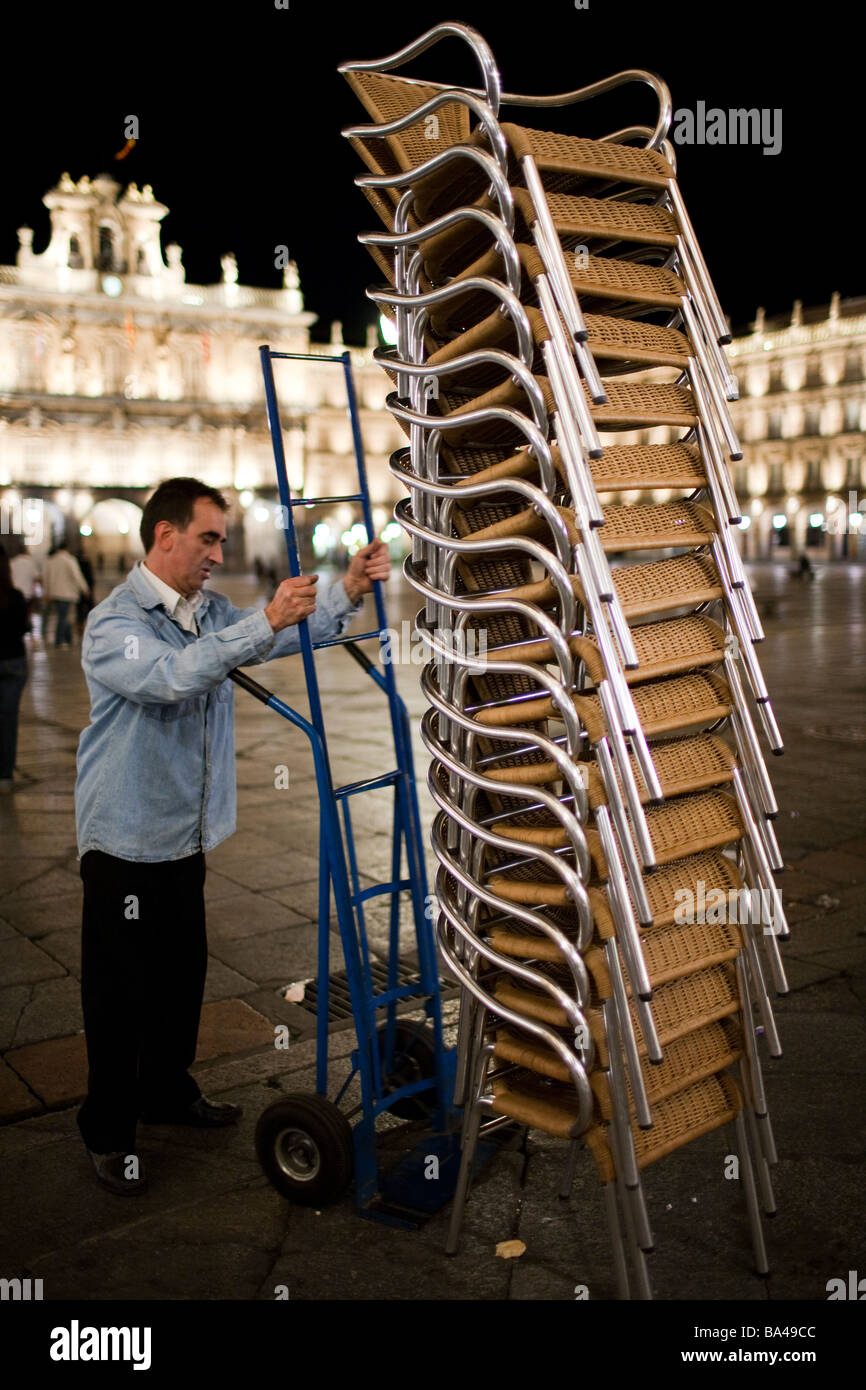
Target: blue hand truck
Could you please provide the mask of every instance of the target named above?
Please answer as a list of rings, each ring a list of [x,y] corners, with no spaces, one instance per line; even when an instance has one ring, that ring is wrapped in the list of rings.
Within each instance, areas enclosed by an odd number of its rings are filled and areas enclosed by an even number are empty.
[[[459,1143],[453,1103],[455,1052],[444,1046],[438,968],[432,927],[408,711],[397,691],[393,663],[385,660],[381,671],[357,643],[375,638],[386,641],[387,623],[382,584],[376,580],[373,591],[378,629],[358,635],[313,642],[306,619],[298,625],[311,718],[307,719],[241,671],[232,671],[232,680],[304,733],[312,747],[320,808],[316,1082],[316,1094],[288,1094],[264,1111],[257,1124],[255,1149],[271,1183],[293,1203],[320,1208],[340,1198],[354,1175],[358,1213],[399,1226],[415,1227],[450,1198],[456,1178]],[[374,532],[357,403],[349,351],[338,356],[277,352],[264,345],[259,349],[291,576],[302,573],[293,509],[345,502],[360,504],[368,539]],[[342,364],[359,482],[357,494],[329,497],[291,497],[273,368],[276,359]],[[342,786],[333,785],[314,655],[319,648],[342,645],[354,657],[387,697],[396,763],[393,770]],[[363,793],[391,786],[394,790],[391,880],[362,888],[349,803]],[[351,1058],[352,1070],[333,1102],[328,1099],[328,1040],[330,968],[330,904],[333,891],[357,1042]],[[387,1174],[379,1170],[375,1119],[386,1111],[403,1119],[428,1121],[431,1131]],[[363,905],[377,896],[391,896],[385,989],[374,979]],[[401,982],[399,945],[400,896],[410,892],[419,965],[414,979]],[[360,1080],[361,1099],[354,1127],[339,1106],[356,1074]],[[399,1017],[397,1006],[416,999],[428,1020],[422,1025]],[[432,1155],[438,1181],[430,1182]],[[401,877],[404,851],[408,871]]]

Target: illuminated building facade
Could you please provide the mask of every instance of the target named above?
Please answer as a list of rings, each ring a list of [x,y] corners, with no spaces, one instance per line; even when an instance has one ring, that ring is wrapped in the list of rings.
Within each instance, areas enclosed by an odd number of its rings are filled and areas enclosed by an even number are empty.
[[[815,560],[863,560],[866,555],[866,537],[859,539],[866,505],[866,298],[841,301],[836,293],[828,306],[804,310],[798,300],[790,316],[768,319],[760,308],[749,334],[735,337],[726,351],[739,385],[739,399],[729,405],[743,451],[743,460],[732,465],[736,492],[744,514],[739,535],[746,559],[793,561],[805,553]],[[681,436],[681,430],[661,426],[655,430],[603,436],[607,442],[667,443]],[[646,374],[648,379],[667,380],[677,374],[669,369],[654,369]],[[645,499],[663,501],[676,494],[658,489]],[[624,500],[637,501],[639,494],[631,493]]]
[[[152,489],[167,475],[192,474],[223,490],[232,503],[228,521],[234,561],[284,562],[284,542],[275,517],[276,479],[265,415],[258,346],[325,357],[344,352],[341,325],[333,325],[330,345],[310,344],[309,331],[317,316],[305,310],[297,267],[283,252],[283,285],[273,290],[240,285],[234,255],[223,256],[220,285],[187,284],[180,246],[161,246],[160,224],[168,211],[149,188],[122,187],[107,175],[75,182],[66,173],[44,199],[51,218],[51,237],[43,252],[34,252],[32,230],[21,227],[16,266],[0,266],[0,509],[4,532],[22,530],[21,510],[29,507],[34,523],[22,526],[29,545],[42,552],[62,533],[105,560],[131,562],[140,552],[137,532],[141,507]],[[352,441],[341,367],[317,361],[275,363],[290,486],[308,496],[357,492]],[[384,527],[402,490],[387,468],[388,455],[406,439],[383,406],[390,383],[371,357],[377,330],[370,328],[366,349],[351,349],[377,527]],[[359,514],[347,504],[328,513],[300,511],[302,524],[323,523],[317,548],[323,555]],[[44,514],[44,526],[35,527],[37,508]]]
[[[740,399],[731,409],[743,447],[744,461],[735,466],[735,483],[748,525],[743,531],[746,558],[795,557],[805,552],[815,559],[864,559],[866,539],[860,541],[861,517],[866,510],[866,459],[863,452],[866,427],[866,298],[841,301],[836,293],[828,306],[804,311],[798,300],[789,318],[768,320],[760,309],[749,336],[736,338],[727,351],[740,388]]]

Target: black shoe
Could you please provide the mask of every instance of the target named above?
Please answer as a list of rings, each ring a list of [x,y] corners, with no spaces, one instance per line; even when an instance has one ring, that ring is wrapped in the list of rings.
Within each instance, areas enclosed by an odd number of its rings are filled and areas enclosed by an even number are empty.
[[[177,1124],[203,1128],[220,1127],[236,1124],[243,1115],[242,1107],[228,1103],[214,1103],[201,1094],[191,1105],[180,1111],[164,1112],[147,1112],[141,1115],[142,1122],[150,1124]]]
[[[120,1195],[134,1195],[145,1190],[147,1186],[147,1180],[137,1155],[120,1151],[101,1154],[87,1150],[99,1182],[113,1192]]]

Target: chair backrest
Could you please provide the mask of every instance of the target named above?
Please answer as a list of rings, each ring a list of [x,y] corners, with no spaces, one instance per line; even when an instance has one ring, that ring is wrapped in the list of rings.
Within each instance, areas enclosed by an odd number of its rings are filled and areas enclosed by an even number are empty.
[[[409,171],[450,146],[466,142],[470,135],[470,114],[466,104],[446,101],[417,123],[396,134],[382,137],[352,138],[351,143],[374,174],[385,175]],[[385,124],[406,116],[441,93],[441,88],[375,72],[348,71],[344,74],[353,91],[374,121]]]

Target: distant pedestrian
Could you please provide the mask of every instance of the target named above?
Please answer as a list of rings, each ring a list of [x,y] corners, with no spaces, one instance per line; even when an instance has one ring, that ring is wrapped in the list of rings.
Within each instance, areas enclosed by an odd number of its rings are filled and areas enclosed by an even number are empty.
[[[31,629],[25,596],[12,582],[10,563],[4,547],[0,545],[0,794],[9,794],[13,789],[13,778],[17,747],[19,704],[28,673],[28,665],[23,635]]]
[[[35,597],[37,583],[41,578],[41,573],[38,563],[28,550],[24,550],[10,559],[10,567],[13,586],[22,592],[29,606]]]
[[[44,575],[44,587],[46,602],[52,602],[56,618],[54,641],[55,648],[70,647],[72,634],[69,619],[70,606],[81,596],[90,593],[90,589],[77,561],[70,553],[64,541],[60,543],[46,561]]]
[[[81,642],[88,614],[94,606],[93,595],[94,581],[93,568],[83,551],[79,549],[76,558],[80,569],[88,586],[89,592],[85,595],[80,595],[77,601],[77,609],[76,616],[78,637]]]

